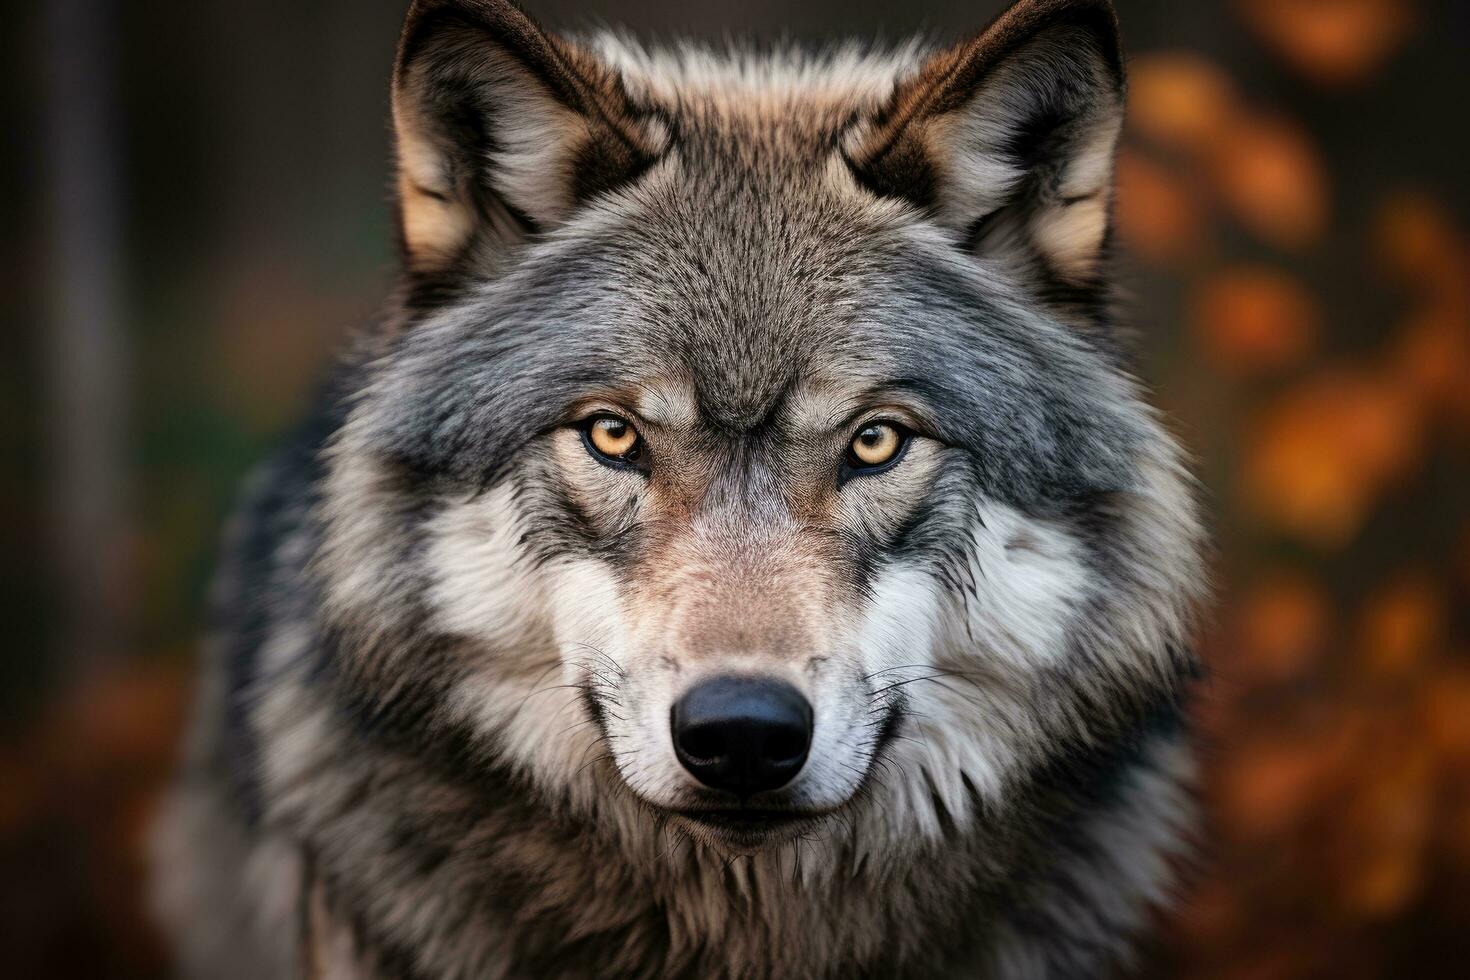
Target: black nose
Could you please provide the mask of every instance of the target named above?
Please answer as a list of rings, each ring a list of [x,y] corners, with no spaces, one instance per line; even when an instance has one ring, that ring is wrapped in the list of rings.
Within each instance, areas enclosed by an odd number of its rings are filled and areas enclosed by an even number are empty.
[[[800,771],[807,757],[813,729],[811,706],[793,686],[777,680],[743,677],[719,677],[696,685],[674,704],[671,714],[673,740],[677,756],[686,769],[705,785],[744,797],[785,785]]]

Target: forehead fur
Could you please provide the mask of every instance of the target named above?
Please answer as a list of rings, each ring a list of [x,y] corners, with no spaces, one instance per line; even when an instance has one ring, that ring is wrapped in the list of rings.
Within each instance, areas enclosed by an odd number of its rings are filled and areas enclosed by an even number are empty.
[[[781,398],[803,379],[813,357],[824,357],[862,375],[873,352],[846,349],[841,329],[850,313],[859,281],[875,273],[872,239],[891,233],[903,209],[861,192],[836,152],[836,143],[857,115],[877,110],[916,58],[915,50],[872,51],[850,46],[815,56],[793,48],[759,53],[734,49],[721,53],[689,45],[670,50],[646,50],[624,39],[605,37],[597,45],[602,56],[619,68],[635,101],[660,115],[673,131],[668,164],[628,194],[642,213],[627,229],[631,281],[640,285],[639,300],[664,333],[687,378],[697,390],[705,419],[717,428],[735,433],[767,419]]]
[[[672,48],[649,48],[626,36],[605,34],[592,39],[590,46],[622,75],[634,101],[692,114],[742,116],[780,113],[783,117],[795,114],[799,123],[810,125],[824,118],[844,125],[855,114],[878,109],[890,98],[899,79],[917,70],[925,50],[917,41],[890,50],[848,43],[815,54],[795,45],[760,51],[736,47],[719,50],[687,42]]]

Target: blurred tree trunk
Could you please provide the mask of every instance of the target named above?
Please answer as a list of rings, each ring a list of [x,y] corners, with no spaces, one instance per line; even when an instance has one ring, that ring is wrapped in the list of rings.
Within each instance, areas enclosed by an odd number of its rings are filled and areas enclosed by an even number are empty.
[[[48,319],[41,348],[46,361],[46,486],[50,527],[49,571],[56,579],[57,670],[70,673],[117,653],[127,640],[128,401],[124,379],[126,354],[121,311],[120,212],[116,126],[115,18],[111,0],[49,0],[43,7],[46,86],[46,212],[49,240]]]

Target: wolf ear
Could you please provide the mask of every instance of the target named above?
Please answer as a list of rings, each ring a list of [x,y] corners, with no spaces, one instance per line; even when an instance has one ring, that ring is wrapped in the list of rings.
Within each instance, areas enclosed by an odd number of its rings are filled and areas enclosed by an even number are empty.
[[[885,111],[850,132],[844,150],[859,181],[877,194],[905,199],[962,234],[975,253],[1008,263],[1073,292],[1094,282],[1109,233],[1114,155],[1123,114],[1124,72],[1115,14],[1109,0],[1019,0],[976,38],[932,56],[913,76],[901,82]]]
[[[478,245],[505,243],[560,224],[583,202],[634,178],[655,159],[657,148],[652,126],[633,112],[619,77],[588,51],[544,31],[510,0],[415,0],[406,19],[395,64],[392,104],[397,146],[400,237],[408,266],[414,271],[441,272]]]

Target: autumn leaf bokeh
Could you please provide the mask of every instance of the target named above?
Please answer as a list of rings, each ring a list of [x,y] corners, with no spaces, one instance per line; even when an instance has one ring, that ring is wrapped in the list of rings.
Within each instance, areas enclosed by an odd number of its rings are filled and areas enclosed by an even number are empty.
[[[1470,488],[1470,243],[1464,220],[1442,194],[1416,185],[1413,172],[1351,172],[1351,195],[1342,191],[1335,154],[1307,117],[1260,99],[1253,81],[1202,51],[1178,49],[1136,55],[1128,145],[1120,162],[1119,230],[1152,281],[1169,283],[1184,341],[1165,363],[1163,385],[1215,474],[1211,488],[1221,535],[1222,599],[1203,646],[1212,677],[1198,711],[1206,736],[1204,797],[1211,829],[1203,869],[1172,928],[1175,938],[1161,975],[1194,977],[1459,976],[1470,922]],[[1344,107],[1385,71],[1431,15],[1416,4],[1391,0],[1238,0],[1233,9],[1239,25],[1315,99]]]

